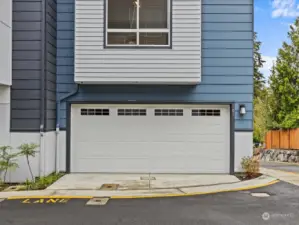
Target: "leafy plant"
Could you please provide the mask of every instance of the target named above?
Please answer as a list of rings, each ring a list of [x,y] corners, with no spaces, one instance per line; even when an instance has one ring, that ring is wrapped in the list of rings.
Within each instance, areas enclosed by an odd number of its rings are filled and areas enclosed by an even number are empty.
[[[65,174],[59,173],[54,173],[47,176],[37,178],[34,182],[32,182],[28,180],[26,180],[25,185],[27,188],[27,190],[42,190],[46,188],[55,182]]]
[[[36,149],[40,146],[34,143],[29,143],[31,144],[26,143],[19,146],[18,148],[20,151],[20,155],[21,155],[25,156],[29,170],[33,183],[35,180],[31,167],[29,157],[35,157],[36,153],[38,153],[38,151]]]
[[[241,163],[241,165],[246,174],[247,178],[252,178],[256,176],[259,172],[259,162],[258,160],[253,158],[254,157],[243,157]]]
[[[7,172],[11,170],[12,171],[19,167],[17,161],[16,163],[16,159],[19,155],[19,153],[11,153],[12,147],[10,146],[1,146],[0,149],[0,168],[1,176],[4,172],[3,179],[4,184],[6,181]]]

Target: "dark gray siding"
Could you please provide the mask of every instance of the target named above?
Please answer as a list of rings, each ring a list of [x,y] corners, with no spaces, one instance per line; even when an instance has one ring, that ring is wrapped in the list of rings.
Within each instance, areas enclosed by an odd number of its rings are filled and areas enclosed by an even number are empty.
[[[11,131],[38,131],[42,122],[40,118],[44,118],[44,124],[45,130],[55,129],[55,103],[56,99],[55,95],[56,91],[56,0],[13,0],[13,43],[12,66],[12,81],[11,104]],[[43,69],[46,72],[44,77],[42,73]],[[43,83],[46,90],[42,91]],[[44,96],[44,101],[41,100]]]
[[[40,88],[41,68],[41,54],[42,4],[41,0],[30,1],[20,0],[13,0],[13,38],[12,71],[12,81],[11,104],[11,131],[32,131],[39,130],[41,109],[41,92]]]
[[[45,126],[46,130],[51,130],[55,129],[56,125],[56,39],[57,31],[56,33],[57,21],[56,23],[57,13],[56,14],[57,7],[56,0],[47,0],[46,15],[46,83],[45,88],[46,86],[46,90],[45,97],[46,95],[45,111],[46,109],[45,118]]]

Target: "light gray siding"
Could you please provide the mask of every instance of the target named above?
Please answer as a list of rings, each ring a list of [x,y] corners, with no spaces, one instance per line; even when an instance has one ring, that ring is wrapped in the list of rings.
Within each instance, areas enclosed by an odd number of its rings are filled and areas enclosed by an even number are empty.
[[[56,119],[56,110],[55,106],[56,100],[56,0],[13,0],[13,26],[12,79],[11,104],[11,131],[39,131],[43,122],[45,131],[55,129]],[[43,77],[42,73],[43,69],[45,72]]]
[[[76,0],[75,21],[75,82],[86,83],[180,83],[190,83],[194,84],[200,82],[201,74],[201,0],[172,0],[171,8],[172,14],[172,39],[171,48],[163,49],[159,48],[143,49],[138,48],[120,49],[105,48],[105,39],[104,34],[105,0],[100,0],[96,1],[90,0]]]

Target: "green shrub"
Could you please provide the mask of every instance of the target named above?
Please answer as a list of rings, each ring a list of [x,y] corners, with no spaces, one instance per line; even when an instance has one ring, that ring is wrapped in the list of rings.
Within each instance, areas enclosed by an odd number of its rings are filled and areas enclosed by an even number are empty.
[[[259,172],[259,162],[258,160],[253,158],[254,157],[243,157],[241,163],[242,168],[246,174],[247,178],[252,178],[256,176]]]
[[[36,149],[40,146],[34,143],[29,143],[31,144],[26,143],[21,145],[17,148],[20,150],[20,155],[25,156],[26,160],[29,170],[32,180],[33,183],[35,179],[31,168],[29,157],[33,157],[34,158],[38,152]]]
[[[55,182],[65,174],[59,173],[53,173],[47,176],[41,177],[36,178],[35,181],[31,182],[33,181],[26,180],[25,184],[27,188],[27,190],[42,190],[46,188]]]
[[[11,153],[12,149],[12,147],[10,146],[0,146],[0,176],[2,179],[2,172],[3,174],[3,182],[6,183],[6,179],[7,173],[8,171],[12,171],[16,170],[19,166],[16,159],[19,155],[19,153]]]

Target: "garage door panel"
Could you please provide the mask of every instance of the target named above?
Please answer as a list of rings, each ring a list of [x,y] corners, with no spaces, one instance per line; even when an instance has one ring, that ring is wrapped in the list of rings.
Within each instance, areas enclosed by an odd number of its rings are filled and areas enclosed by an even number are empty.
[[[226,165],[224,164],[223,160],[215,160],[212,165],[209,160],[205,160],[205,161],[193,159],[187,158],[175,158],[177,157],[173,158],[174,163],[172,164],[165,164],[165,158],[159,158],[154,161],[151,165],[151,171],[154,173],[160,173],[164,172],[173,173],[185,173],[187,167],[189,173],[198,173],[198,171],[201,171],[201,173],[223,173],[223,169]]]
[[[147,143],[136,143],[128,142],[124,143],[102,142],[90,142],[88,143],[84,142],[78,142],[78,147],[76,148],[80,151],[76,151],[77,156],[81,158],[82,157],[106,157],[104,156],[111,157],[128,157],[126,158],[135,157],[147,157],[148,153],[150,149]],[[124,145],[125,143],[126,147],[124,149]]]
[[[138,140],[138,142],[147,142],[151,141],[155,142],[166,141],[164,142],[170,141],[181,142],[179,141],[187,142],[221,142],[225,141],[226,136],[225,133],[226,133],[224,129],[214,129],[208,128],[203,131],[196,132],[194,131],[189,131],[183,132],[182,128],[175,130],[175,128],[171,129],[163,130],[151,130],[146,127],[138,130],[138,132],[132,132],[132,129],[138,129],[136,128],[116,128],[111,129],[107,129],[104,131],[95,128],[91,128],[89,132],[78,132],[74,137],[79,141],[83,142],[87,142],[97,140],[101,142],[134,142]],[[91,127],[94,125],[90,124],[89,126]]]
[[[195,157],[196,159],[201,158],[198,160],[207,159],[217,159],[225,157],[226,155],[223,151],[222,147],[216,146],[213,147],[213,151],[208,151],[212,148],[200,148],[192,149],[191,151],[191,147],[187,149],[186,148],[186,147],[182,145],[178,146],[172,145],[168,145],[167,147],[172,149],[168,150],[166,150],[165,151],[166,145],[165,148],[157,148],[151,151],[151,156],[154,160],[154,158],[165,157],[172,157],[170,158],[177,157],[187,157],[191,158]]]
[[[125,158],[104,158],[100,159],[96,158],[98,159],[80,159],[77,163],[75,168],[73,168],[77,171],[84,172],[99,172],[97,173],[106,172],[121,172],[136,173],[137,170],[141,173],[146,173],[150,170],[149,163],[148,165],[149,161],[148,159],[140,158],[129,159]]]
[[[136,173],[141,172],[208,173],[229,173],[229,113],[228,106],[178,105],[137,105],[133,106],[123,105],[73,105],[71,115],[71,168],[72,172],[132,172]]]

